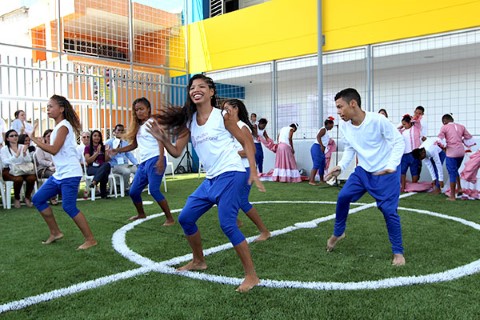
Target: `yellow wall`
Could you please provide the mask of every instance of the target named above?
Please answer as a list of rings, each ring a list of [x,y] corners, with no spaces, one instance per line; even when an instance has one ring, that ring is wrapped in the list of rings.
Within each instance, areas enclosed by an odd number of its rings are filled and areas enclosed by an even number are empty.
[[[193,24],[189,26],[190,73],[215,70],[317,53],[317,0],[271,0],[271,1]],[[366,1],[350,0],[323,0],[323,26],[326,39],[324,51],[331,51],[364,45],[480,26],[480,0],[370,0]]]

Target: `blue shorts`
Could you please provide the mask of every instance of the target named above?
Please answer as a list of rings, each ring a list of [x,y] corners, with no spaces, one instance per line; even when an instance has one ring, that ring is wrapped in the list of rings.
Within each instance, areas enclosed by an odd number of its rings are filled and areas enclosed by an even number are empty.
[[[194,235],[198,230],[196,221],[215,204],[218,206],[218,215],[221,229],[235,247],[246,239],[239,229],[236,222],[240,205],[241,196],[245,186],[245,172],[229,171],[211,179],[205,179],[199,187],[188,197],[187,201],[178,218],[186,236]]]
[[[409,167],[411,176],[418,176],[420,172],[420,162],[419,160],[414,158],[411,152],[406,154],[403,154],[401,161],[401,174],[405,176]]]
[[[243,212],[246,213],[251,210],[253,206],[249,201],[249,194],[251,189],[251,185],[248,182],[248,181],[250,174],[250,168],[248,167],[247,166],[246,171],[243,192],[242,191],[241,198],[240,207]]]
[[[143,162],[138,165],[133,181],[131,185],[129,194],[134,204],[135,203],[141,203],[142,201],[141,194],[145,186],[149,185],[149,190],[151,195],[157,203],[165,199],[164,195],[160,192],[160,188],[166,166],[166,157],[163,158],[164,164],[164,171],[158,174],[156,164],[160,156],[156,156]]]

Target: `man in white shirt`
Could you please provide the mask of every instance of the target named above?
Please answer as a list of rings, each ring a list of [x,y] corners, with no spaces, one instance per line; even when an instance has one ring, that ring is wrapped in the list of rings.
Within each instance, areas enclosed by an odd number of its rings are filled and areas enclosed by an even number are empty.
[[[80,139],[80,143],[77,147],[77,154],[80,162],[83,163],[83,160],[82,162],[84,151],[86,146],[90,144],[90,132],[88,131],[83,131],[81,134]]]
[[[426,139],[420,146],[418,149],[414,149],[412,152],[413,157],[417,159],[422,161],[429,171],[432,179],[432,187],[434,188],[433,193],[436,194],[440,193],[440,188],[444,188],[443,163],[446,156],[445,152],[437,145],[434,143],[436,139]]]
[[[122,175],[125,185],[125,191],[128,193],[130,186],[130,180],[131,174],[135,174],[137,167],[138,162],[134,155],[130,152],[126,152],[124,153],[119,153],[111,156],[110,162],[112,169],[112,173],[118,174]],[[124,132],[124,124],[117,124],[114,129],[112,133],[114,137],[109,139],[105,142],[105,145],[108,145],[110,150],[121,148],[130,145],[126,140],[122,140],[121,138]],[[132,165],[129,164],[129,160],[130,161]]]
[[[391,244],[393,256],[392,264],[396,266],[405,265],[405,259],[403,255],[402,235],[400,218],[397,212],[400,192],[400,173],[399,166],[405,146],[404,140],[396,128],[383,116],[377,113],[362,111],[361,106],[361,97],[355,89],[349,88],[339,92],[335,97],[337,112],[342,120],[339,124],[339,128],[344,137],[344,153],[340,162],[328,173],[326,180],[338,175],[345,170],[356,154],[358,158],[358,165],[355,170],[350,176],[338,196],[334,231],[327,243],[327,251],[333,251],[338,241],[345,237],[346,222],[351,202],[355,202],[367,192],[376,200],[377,206],[384,215]]]

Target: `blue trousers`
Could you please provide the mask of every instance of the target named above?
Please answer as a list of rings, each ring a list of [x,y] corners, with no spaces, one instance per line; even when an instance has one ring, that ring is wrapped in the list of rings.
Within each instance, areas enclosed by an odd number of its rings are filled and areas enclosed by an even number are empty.
[[[249,201],[249,194],[251,189],[251,185],[248,182],[248,181],[250,174],[250,168],[248,167],[244,169],[246,169],[246,173],[244,181],[244,186],[242,190],[240,203],[240,207],[243,212],[246,213],[251,210],[253,206],[252,205]]]
[[[402,237],[400,218],[397,212],[400,192],[400,168],[394,173],[385,175],[377,176],[365,171],[362,167],[357,166],[354,172],[350,176],[339,194],[336,209],[336,216],[333,236],[341,236],[344,232],[346,228],[346,222],[350,207],[350,203],[358,200],[367,192],[376,200],[377,206],[384,216],[386,224],[393,254],[403,254]]]
[[[157,173],[156,164],[160,156],[156,156],[143,162],[138,165],[130,190],[129,194],[134,204],[135,203],[141,203],[142,201],[141,194],[145,186],[149,185],[149,190],[152,196],[155,200],[157,202],[161,201],[165,198],[161,192],[160,193],[160,188],[164,173],[165,169],[162,173]],[[166,168],[166,159],[164,156],[164,168]]]
[[[463,161],[464,157],[452,158],[447,156],[446,159],[446,167],[449,175],[450,183],[456,183],[456,179],[459,175],[458,171]]]
[[[216,203],[218,207],[218,215],[221,229],[235,247],[246,239],[239,229],[236,222],[240,205],[240,200],[245,184],[245,172],[239,172],[229,171],[211,179],[205,179],[199,187],[188,197],[187,201],[178,218],[178,220],[184,231],[185,235],[189,236],[194,234],[199,230],[195,222]]]
[[[58,180],[51,176],[48,179],[33,196],[32,201],[37,210],[41,212],[49,206],[47,201],[61,193],[62,197],[62,207],[67,214],[73,219],[80,211],[76,206],[76,204],[81,177],[75,177]]]
[[[256,148],[255,158],[257,166],[258,172],[258,173],[262,173],[263,171],[263,165],[264,155],[262,145],[261,143],[254,143]]]
[[[319,171],[319,176],[322,181],[323,179],[324,174],[326,159],[325,154],[322,152],[320,144],[314,143],[311,148],[310,151],[313,164],[313,169],[318,169]]]

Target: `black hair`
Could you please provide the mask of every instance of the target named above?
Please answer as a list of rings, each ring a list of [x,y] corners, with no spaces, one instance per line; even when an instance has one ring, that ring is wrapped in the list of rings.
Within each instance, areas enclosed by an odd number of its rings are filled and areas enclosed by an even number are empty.
[[[238,114],[239,120],[240,120],[246,124],[253,132],[254,128],[250,121],[248,117],[248,112],[245,105],[241,100],[237,99],[228,99],[223,102],[222,107],[223,108],[227,103],[233,107],[238,109]]]
[[[448,122],[454,122],[454,119],[451,114],[446,114],[442,116],[442,123],[447,121]]]
[[[404,121],[408,123],[410,123],[412,118],[409,114],[407,114],[403,116],[402,121],[402,122]]]
[[[386,117],[387,118],[388,118],[388,114],[386,110],[387,109],[382,109],[384,108],[380,109],[379,108],[378,113],[384,112]]]
[[[358,106],[361,107],[361,98],[357,90],[352,88],[348,88],[343,90],[342,90],[336,94],[334,99],[335,101],[341,98],[347,102],[348,103],[350,103],[351,100],[355,100],[356,101]]]
[[[289,127],[293,128],[296,132],[298,128],[297,129],[297,124],[296,123],[292,123],[292,125],[291,123]]]
[[[330,119],[326,119],[324,122],[324,125],[327,126],[328,124],[332,124],[333,126],[334,122],[334,121]]]
[[[14,114],[15,119],[18,119],[19,114],[22,112],[25,112],[22,110],[17,110]]]
[[[258,120],[258,124],[265,124],[265,126],[268,122],[268,120],[264,118],[260,118],[262,119]]]
[[[412,156],[416,159],[420,160],[421,156],[421,153],[425,151],[425,148],[417,148],[412,151]]]
[[[100,144],[101,146],[101,151],[105,153],[105,147],[103,143],[103,138],[101,132],[98,130],[93,130],[91,133],[90,138],[90,142],[88,148],[89,146],[89,152],[90,156],[95,152],[93,144],[93,137],[94,133],[98,132],[100,136],[99,146]]]
[[[66,119],[71,125],[73,129],[75,134],[78,135],[80,134],[81,126],[81,124],[78,116],[70,102],[65,97],[58,95],[52,95],[49,99],[56,101],[59,106],[64,108],[63,115],[64,119]]]
[[[118,127],[120,127],[124,128],[124,125],[122,124],[117,124],[114,128],[115,129],[112,131],[116,131]]]
[[[417,106],[415,110],[420,110],[423,114],[425,111],[425,110],[423,106]]]
[[[42,136],[42,137],[46,138],[45,137],[50,133],[54,131],[52,129],[48,129],[46,130],[45,130]]]
[[[11,129],[9,130],[5,133],[5,146],[8,147],[9,153],[12,154],[10,148],[10,141],[7,139],[12,132],[16,133],[18,137],[18,134],[16,130],[12,129]]]
[[[206,76],[202,74],[195,74],[189,81],[187,88],[187,96],[185,104],[183,107],[171,107],[161,110],[160,114],[156,115],[156,119],[159,124],[165,125],[170,129],[172,129],[173,134],[179,134],[183,132],[183,130],[190,126],[191,122],[193,118],[193,114],[197,111],[197,106],[192,100],[189,92],[192,85],[195,80],[201,80],[205,82],[211,90],[213,88],[214,93],[211,99],[210,103],[212,107],[217,108],[217,94],[216,87],[214,82],[211,78]]]

